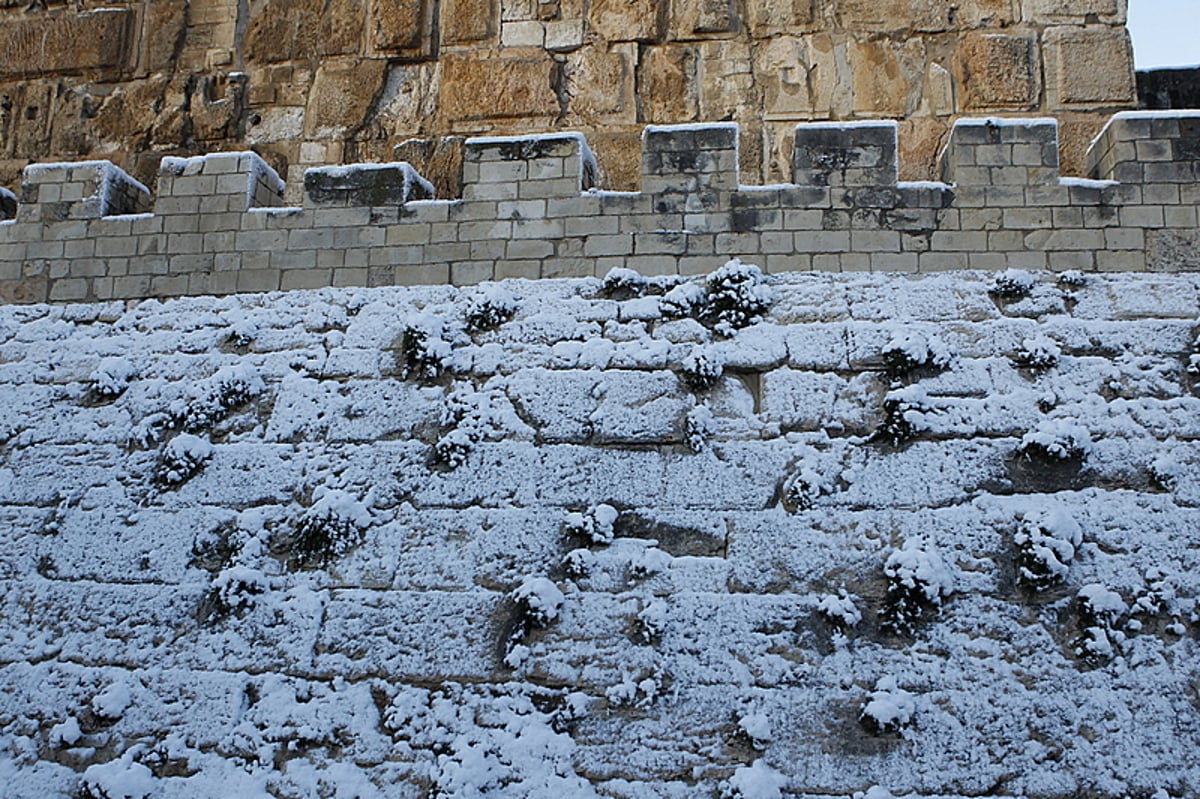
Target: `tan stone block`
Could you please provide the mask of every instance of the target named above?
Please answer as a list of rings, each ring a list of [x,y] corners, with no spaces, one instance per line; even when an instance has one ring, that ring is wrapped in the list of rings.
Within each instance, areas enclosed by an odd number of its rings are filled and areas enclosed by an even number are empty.
[[[973,32],[962,36],[954,57],[954,70],[959,86],[961,110],[1009,109],[1014,110],[1026,110],[1036,107],[1040,91],[1038,57],[1033,36]]]
[[[746,0],[746,11],[751,29],[755,37],[764,37],[784,33],[796,33],[811,30],[816,20],[813,0]]]
[[[505,58],[479,53],[475,54],[447,54],[442,58],[441,99],[441,113],[452,122],[456,121],[521,117],[557,117],[559,110],[558,99],[551,87],[551,76],[556,64],[547,54],[537,57]]]
[[[818,68],[812,61],[812,52],[808,40],[797,37],[781,36],[770,40],[755,50],[755,68],[757,83],[762,87],[765,117],[769,119],[776,118],[791,119],[812,117],[815,109],[814,81],[817,77]]]
[[[371,5],[370,30],[374,47],[379,50],[388,52],[403,51],[420,51],[431,27],[426,18],[425,3],[420,0],[372,0]]]
[[[667,3],[660,3],[655,0],[593,0],[589,8],[588,21],[590,28],[603,39],[610,42],[625,41],[653,41],[659,39],[661,28],[660,6],[665,9]]]
[[[699,44],[700,60],[699,64],[700,88],[700,118],[707,120],[716,120],[740,118],[757,115],[754,82],[752,48],[748,42],[738,41],[706,41]]]
[[[878,39],[863,41],[852,41],[849,46],[849,54],[854,83],[854,110],[860,114],[896,118],[910,116],[919,103],[922,79],[925,68],[925,50],[923,41],[918,37],[901,42],[889,39]]]
[[[645,47],[639,68],[643,119],[650,123],[681,123],[697,120],[699,113],[698,63],[700,56],[696,46],[678,45]]]
[[[635,71],[637,59],[637,44],[625,43],[614,46],[607,50],[593,46],[584,48],[568,56],[567,85],[570,98],[568,121],[577,121],[583,124],[595,124],[602,118],[606,121],[631,124],[636,123]]]
[[[1090,17],[1109,24],[1125,25],[1127,0],[1023,0],[1025,20],[1040,24],[1077,24]]]
[[[1131,45],[1128,33],[1122,28],[1103,26],[1069,27],[1053,27],[1045,31],[1044,44],[1048,103],[1054,108],[1087,105],[1132,105],[1136,99]]]
[[[340,135],[348,129],[362,124],[383,81],[387,62],[380,60],[356,60],[327,62],[319,68],[314,79],[305,113],[305,135],[314,138],[327,138]]]
[[[735,32],[740,24],[736,3],[732,0],[692,0],[692,2],[672,2],[672,38],[679,40],[686,40],[699,35]]]
[[[141,54],[139,65],[142,70],[153,72],[169,68],[175,56],[176,50],[186,32],[188,3],[184,0],[159,1],[145,4],[140,44]]]
[[[358,52],[361,46],[363,27],[367,14],[362,0],[266,0],[262,7],[252,16],[245,35],[244,53],[248,62],[268,63]]]
[[[836,18],[844,29],[856,32],[935,32],[956,28],[954,6],[941,0],[835,0]]]
[[[0,62],[0,79],[32,75],[49,75],[82,69],[118,68],[126,59],[128,43],[132,41],[131,30],[135,16],[126,9],[113,9],[102,12],[74,13],[66,12],[37,14],[19,17],[6,15],[0,23],[0,53],[4,54]]]
[[[497,0],[443,0],[440,9],[439,27],[443,43],[450,44],[459,44],[482,41],[492,39],[496,33],[498,18]]]

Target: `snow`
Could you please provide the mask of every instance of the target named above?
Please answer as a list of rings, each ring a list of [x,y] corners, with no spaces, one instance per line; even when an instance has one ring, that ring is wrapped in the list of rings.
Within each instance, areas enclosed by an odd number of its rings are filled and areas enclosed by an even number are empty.
[[[475,287],[352,289],[89,305],[0,307],[0,783],[16,798],[97,795],[296,797],[522,797],[865,796],[1190,797],[1199,783],[1200,716],[1196,715],[1200,401],[1188,363],[1197,352],[1200,276],[1089,274],[1083,283],[1034,272],[1029,295],[1015,300],[990,295],[994,274],[966,272],[912,279],[878,275],[760,274],[756,284],[771,296],[744,327],[721,327],[710,317],[667,318],[660,300],[681,281],[622,274],[620,295],[597,279],[521,281]],[[400,334],[418,324],[430,332],[436,370],[405,370]],[[914,436],[895,447],[875,439],[888,398],[905,400]],[[891,344],[911,354],[943,353],[937,368],[890,374],[882,356]],[[905,594],[919,609],[905,629],[887,627],[887,603]],[[204,452],[179,483],[159,482],[160,464]],[[711,301],[713,282],[699,276],[678,293]],[[711,359],[707,388],[689,387],[683,373]],[[1041,588],[1021,584],[1033,562],[1055,577]],[[463,444],[460,460],[437,460],[440,441]],[[468,318],[488,306],[504,312],[468,331]],[[313,556],[297,557],[306,530]],[[1086,456],[1057,460],[1054,447]]]

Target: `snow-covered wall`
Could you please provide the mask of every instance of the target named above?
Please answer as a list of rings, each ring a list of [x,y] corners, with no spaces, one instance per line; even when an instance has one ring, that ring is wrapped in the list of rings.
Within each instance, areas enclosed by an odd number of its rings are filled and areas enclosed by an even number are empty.
[[[1197,592],[1200,588],[1199,276],[957,272],[930,276],[764,275],[737,262],[689,283],[619,271],[601,279],[514,281],[478,287],[381,288],[0,309],[0,794],[6,797],[710,797],[991,796],[1189,799],[1200,795]]]
[[[461,199],[430,199],[433,187],[405,163],[312,169],[304,175],[304,206],[281,208],[285,184],[254,152],[163,159],[155,198],[110,163],[36,165],[27,169],[15,221],[0,224],[0,299],[11,302],[102,300],[351,286],[434,284],[468,285],[492,279],[604,276],[611,268],[633,268],[644,274],[707,274],[730,257],[753,259],[768,271],[905,272],[1009,268],[1099,271],[1192,271],[1200,268],[1200,112],[1127,112],[1113,118],[1088,151],[1088,179],[1060,177],[1058,123],[1052,119],[963,119],[955,124],[942,155],[942,182],[898,183],[897,123],[804,124],[794,128],[790,184],[743,186],[739,172],[739,127],[733,123],[647,127],[643,136],[640,193],[597,190],[595,159],[579,133],[466,140]]]

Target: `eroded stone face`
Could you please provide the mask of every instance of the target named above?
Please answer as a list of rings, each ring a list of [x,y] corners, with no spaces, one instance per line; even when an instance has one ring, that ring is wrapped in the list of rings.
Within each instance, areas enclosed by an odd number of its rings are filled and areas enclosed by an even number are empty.
[[[1064,168],[1080,174],[1083,145],[1106,113],[1133,105],[1130,50],[1124,26],[1127,0],[748,0],[367,0],[117,0],[98,10],[0,1],[0,185],[14,188],[25,162],[61,158],[114,157],[150,181],[157,156],[253,147],[298,174],[318,157],[383,158],[407,139],[540,132],[566,125],[611,142],[623,154],[645,124],[736,119],[748,133],[742,157],[748,182],[781,177],[779,165],[789,163],[789,122],[901,118],[919,137],[905,146],[901,175],[926,177],[953,117],[973,113],[1054,113],[1064,121]],[[602,155],[611,189],[636,189],[637,157],[626,166]],[[299,201],[299,185],[289,187],[290,201]]]

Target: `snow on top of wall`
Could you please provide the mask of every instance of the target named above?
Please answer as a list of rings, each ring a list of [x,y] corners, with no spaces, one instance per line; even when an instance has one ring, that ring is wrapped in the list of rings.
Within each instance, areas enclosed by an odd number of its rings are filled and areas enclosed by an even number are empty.
[[[1196,394],[1200,276],[1029,274],[1021,295],[997,293],[994,274],[765,276],[742,264],[689,282],[618,272],[605,279],[509,281],[500,286],[349,289],[92,305],[0,307],[0,681],[0,775],[8,795],[479,797],[912,796],[1191,797],[1200,783],[1200,717],[1196,711],[1200,401]],[[1082,430],[1088,447],[1047,457],[1066,432]],[[1033,430],[1047,453],[1021,446]],[[1020,577],[1049,563],[1036,585]]]

